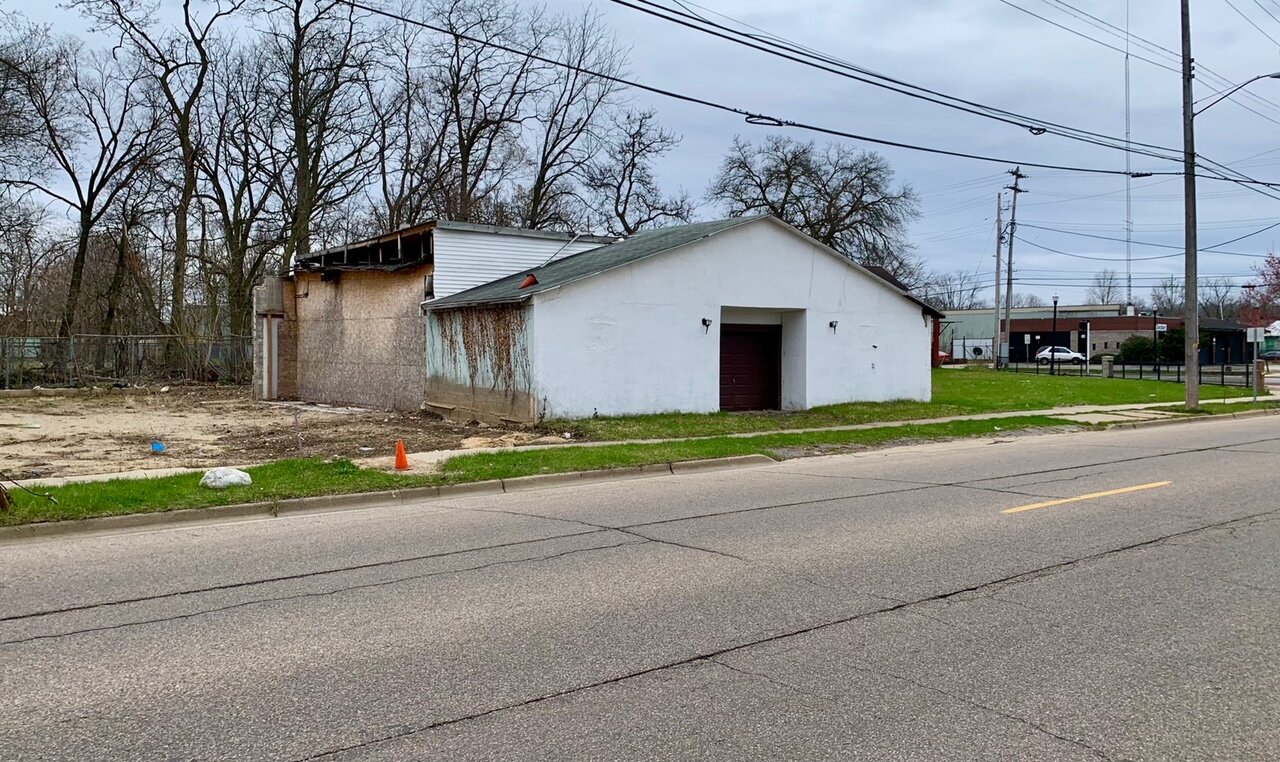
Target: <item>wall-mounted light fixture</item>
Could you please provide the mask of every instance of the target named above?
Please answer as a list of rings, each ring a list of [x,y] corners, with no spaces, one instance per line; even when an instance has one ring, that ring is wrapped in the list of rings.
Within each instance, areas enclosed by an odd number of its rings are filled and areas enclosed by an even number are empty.
[[[712,319],[706,318],[702,318],[701,323],[704,328],[704,334],[709,333],[709,329],[713,323]]]
[[[828,325],[832,329],[833,333],[836,331],[838,324],[838,320],[831,320]]]

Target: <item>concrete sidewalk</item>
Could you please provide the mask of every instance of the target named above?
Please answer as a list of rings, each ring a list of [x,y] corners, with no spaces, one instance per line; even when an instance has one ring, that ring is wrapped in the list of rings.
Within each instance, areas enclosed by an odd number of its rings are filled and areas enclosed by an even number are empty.
[[[427,473],[437,470],[440,463],[457,456],[484,453],[557,448],[567,446],[594,447],[625,444],[657,444],[669,442],[730,438],[743,438],[779,434],[797,434],[830,431],[848,431],[916,425],[923,425],[975,420],[993,420],[1031,416],[1050,416],[1087,424],[1193,417],[1184,413],[1150,410],[1152,408],[1165,408],[1180,404],[1175,402],[1069,406],[1048,409],[969,414],[934,418],[871,422],[838,426],[773,430],[687,437],[573,442],[562,444],[530,445],[456,450],[442,450],[408,454],[411,471]],[[394,465],[392,457],[381,457],[358,461],[362,465],[389,470]],[[1248,397],[1225,399],[1202,399],[1201,404],[1231,404],[1253,401]]]
[[[1112,405],[1083,405],[1034,410],[981,413],[931,418],[871,422],[838,426],[773,430],[688,437],[598,441],[567,441],[563,444],[528,445],[418,452],[408,454],[410,473],[434,473],[445,460],[462,455],[572,447],[593,447],[634,444],[655,444],[680,441],[694,441],[723,438],[743,438],[779,434],[798,434],[831,431],[849,431],[978,420],[994,420],[1031,416],[1049,416],[1086,424],[1132,422],[1193,417],[1182,413],[1152,410],[1174,406],[1179,402],[1159,402]],[[17,484],[30,488],[63,486],[67,484],[124,479],[141,479],[201,472],[208,470],[182,467],[60,477],[19,480]],[[354,460],[359,466],[390,470],[394,468],[394,457],[387,457]],[[1225,399],[1202,399],[1202,404],[1215,405],[1251,402],[1251,397]]]

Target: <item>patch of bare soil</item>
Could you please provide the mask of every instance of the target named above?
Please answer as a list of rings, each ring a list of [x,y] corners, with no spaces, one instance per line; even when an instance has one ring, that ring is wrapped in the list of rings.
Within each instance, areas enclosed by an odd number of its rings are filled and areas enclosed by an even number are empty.
[[[409,452],[525,444],[540,436],[536,432],[452,423],[424,414],[384,412],[297,403],[265,403],[253,401],[243,387],[175,387],[166,393],[80,397],[0,398],[0,469],[15,478],[52,477],[158,468],[256,464],[285,458],[310,457],[364,458],[393,455],[396,441],[403,439]],[[163,452],[153,452],[152,442],[163,443]]]

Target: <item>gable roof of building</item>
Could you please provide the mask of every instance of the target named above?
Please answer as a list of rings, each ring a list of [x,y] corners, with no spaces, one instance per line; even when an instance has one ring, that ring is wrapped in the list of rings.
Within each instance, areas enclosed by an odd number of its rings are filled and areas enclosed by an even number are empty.
[[[442,298],[424,302],[422,306],[428,311],[475,306],[521,303],[537,294],[612,270],[696,242],[737,227],[763,220],[769,220],[821,246],[794,228],[768,215],[755,215],[644,231],[624,240],[579,253]],[[884,275],[858,265],[828,248],[822,247],[849,265],[882,281],[889,287],[936,317],[942,317],[942,313],[911,295],[886,271]],[[537,283],[520,288],[531,275]]]
[[[644,231],[624,240],[576,254],[445,297],[424,303],[424,307],[432,310],[445,308],[523,302],[535,294],[605,272],[702,239],[756,219],[747,217]],[[532,274],[538,283],[521,289],[520,285]]]

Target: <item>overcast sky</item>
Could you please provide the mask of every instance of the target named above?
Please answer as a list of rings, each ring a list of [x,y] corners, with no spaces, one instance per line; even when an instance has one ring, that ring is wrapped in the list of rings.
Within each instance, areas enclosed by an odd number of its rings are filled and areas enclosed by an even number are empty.
[[[701,0],[690,10],[718,14],[903,81],[1046,120],[1118,137],[1124,134],[1124,55],[1049,22],[1123,49],[1124,41],[1071,14],[1079,10],[1124,29],[1125,1],[1103,0]],[[630,51],[630,72],[637,81],[777,117],[895,141],[1037,163],[1124,169],[1125,154],[972,116],[808,68],[662,21],[606,0],[593,0]],[[1060,231],[1124,239],[1124,178],[1028,168],[1019,205],[1020,240],[1015,247],[1016,274],[1024,289],[1047,297],[1057,289],[1064,303],[1080,302],[1093,272],[1108,266],[1125,273],[1124,244]],[[932,267],[993,274],[995,194],[1011,179],[1002,173],[1012,166],[853,143],[885,154],[901,180],[914,187],[922,199],[922,218],[912,226],[912,240]],[[1276,0],[1193,0],[1193,46],[1197,63],[1233,83],[1280,70],[1280,3]],[[1258,179],[1280,181],[1280,80],[1262,80],[1197,118],[1197,151]],[[663,124],[685,138],[661,168],[663,181],[701,195],[735,134],[757,140],[778,129],[748,125],[735,116],[638,92],[636,103],[655,107]],[[1177,149],[1181,147],[1180,82],[1176,58],[1135,46],[1132,52],[1175,70],[1132,58],[1133,140]],[[1232,183],[1199,181],[1200,242],[1203,249],[1280,220],[1280,202]],[[1134,242],[1182,245],[1182,178],[1133,180]],[[1132,0],[1130,29],[1134,35],[1171,51],[1180,50],[1178,4],[1172,0]],[[1225,247],[1244,256],[1203,253],[1201,275],[1227,275],[1239,284],[1280,236],[1280,227]],[[1178,250],[1133,246],[1134,295],[1144,297],[1163,275],[1182,273]],[[52,21],[65,31],[84,34],[87,25],[49,0],[0,0],[35,20]],[[1181,164],[1134,155],[1134,170],[1179,171]],[[551,10],[579,11],[582,0],[549,0]],[[1197,99],[1223,89],[1201,77]],[[1114,258],[1112,262],[1075,258],[1035,247],[1034,243],[1076,256]],[[715,218],[720,210],[705,205],[701,216]],[[795,138],[828,139],[790,129]]]

